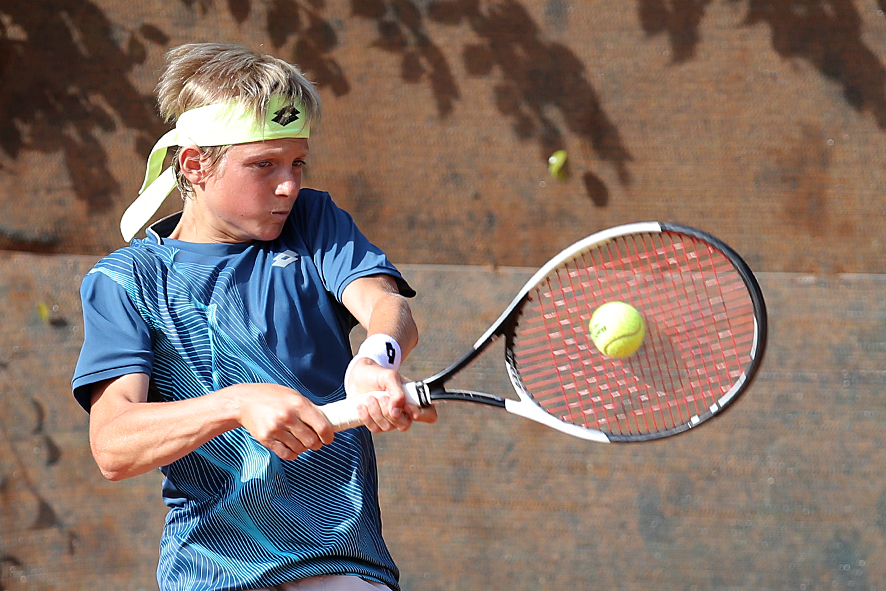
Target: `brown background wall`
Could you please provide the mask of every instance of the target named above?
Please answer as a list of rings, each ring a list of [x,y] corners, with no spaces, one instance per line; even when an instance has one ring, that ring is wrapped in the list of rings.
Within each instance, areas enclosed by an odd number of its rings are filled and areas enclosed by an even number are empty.
[[[877,2],[720,0],[615,2],[434,0],[147,0],[136,3],[108,0],[6,0],[3,4],[0,188],[3,206],[0,234],[6,248],[42,252],[101,254],[122,244],[116,229],[120,214],[140,186],[146,153],[165,128],[154,115],[152,92],[167,47],[194,40],[232,40],[258,46],[299,63],[321,86],[326,112],[323,129],[314,139],[309,184],[329,190],[399,262],[535,266],[550,253],[591,231],[622,222],[651,218],[701,225],[732,243],[760,269],[793,272],[880,272],[885,228],[871,217],[880,213],[886,109],[886,25]],[[560,147],[569,151],[571,177],[556,183],[546,171],[547,156]]]
[[[629,447],[588,445],[491,411],[447,405],[437,426],[378,437],[386,532],[407,589],[628,589],[886,589],[886,487],[881,447],[886,329],[883,201],[886,130],[886,2],[837,0],[668,2],[409,0],[98,0],[1,0],[0,5],[0,203],[0,417],[0,589],[151,589],[163,512],[157,474],[114,484],[103,482],[88,452],[85,415],[69,397],[69,379],[80,346],[79,280],[99,255],[123,245],[116,224],[141,183],[147,151],[165,129],[155,116],[151,94],[166,48],[187,41],[228,40],[257,45],[300,64],[321,85],[325,121],[312,143],[307,185],[328,190],[408,274],[421,293],[414,306],[425,336],[406,371],[416,377],[439,369],[485,330],[533,267],[581,236],[623,222],[655,218],[695,225],[715,233],[739,250],[760,274],[772,317],[772,343],[759,381],[740,405],[713,426],[667,442]],[[506,392],[495,358],[460,378],[474,386]],[[557,181],[547,173],[546,156],[562,147],[570,154],[568,180]]]

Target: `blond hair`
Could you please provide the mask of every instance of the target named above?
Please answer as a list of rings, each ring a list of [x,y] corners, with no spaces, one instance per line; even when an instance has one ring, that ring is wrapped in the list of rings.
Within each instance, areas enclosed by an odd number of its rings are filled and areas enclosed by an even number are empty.
[[[156,87],[160,116],[168,123],[174,123],[184,112],[210,104],[236,102],[254,112],[257,123],[265,121],[269,100],[274,95],[283,95],[303,105],[303,115],[307,125],[313,126],[319,121],[321,109],[320,97],[314,86],[296,66],[268,54],[254,51],[242,45],[226,43],[194,43],[175,47],[166,54],[166,67]],[[199,147],[212,171],[224,156],[228,146]],[[190,183],[180,172],[178,162],[179,147],[172,161],[178,187],[183,197],[193,193]]]

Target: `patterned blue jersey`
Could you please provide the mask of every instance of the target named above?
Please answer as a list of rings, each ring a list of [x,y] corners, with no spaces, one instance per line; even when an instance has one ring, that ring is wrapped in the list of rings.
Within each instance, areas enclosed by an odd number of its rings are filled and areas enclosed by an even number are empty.
[[[347,213],[336,207],[326,193],[303,189],[280,239],[248,244],[192,244],[160,237],[175,225],[176,218],[155,224],[147,237],[102,259],[84,279],[81,291],[84,313],[84,344],[73,380],[74,396],[88,410],[91,384],[137,371],[151,375],[150,401],[161,402],[197,397],[236,383],[275,383],[293,388],[320,405],[344,398],[342,379],[351,355],[348,334],[355,321],[340,302],[343,289],[356,278],[382,273],[394,276],[405,296],[414,294],[382,252],[367,241]],[[282,461],[240,428],[220,435],[164,469],[163,499],[170,508],[161,542],[158,578],[161,591],[192,591],[256,589],[321,574],[352,574],[397,588],[398,572],[382,538],[374,451],[369,431],[362,427],[337,434],[333,443],[317,451],[307,451],[293,461]]]

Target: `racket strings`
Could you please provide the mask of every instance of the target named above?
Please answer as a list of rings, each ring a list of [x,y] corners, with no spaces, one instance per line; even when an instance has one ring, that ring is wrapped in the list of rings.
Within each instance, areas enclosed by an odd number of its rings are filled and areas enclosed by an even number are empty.
[[[703,241],[685,235],[665,233],[620,237],[577,256],[555,269],[536,288],[519,316],[512,347],[522,381],[528,393],[549,413],[568,423],[623,435],[657,434],[690,422],[717,405],[742,378],[753,351],[755,330],[754,307],[742,278],[725,255]],[[646,321],[646,337],[640,351],[625,359],[610,359],[598,351],[590,339],[589,320],[595,309],[607,301],[625,301],[638,309]]]

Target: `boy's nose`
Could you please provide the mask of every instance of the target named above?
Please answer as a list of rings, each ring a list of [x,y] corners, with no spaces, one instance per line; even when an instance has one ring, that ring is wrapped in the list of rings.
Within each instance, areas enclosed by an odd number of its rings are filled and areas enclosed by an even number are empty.
[[[301,179],[300,173],[292,173],[281,179],[278,183],[276,191],[276,194],[282,197],[290,197],[296,195],[300,189]]]

